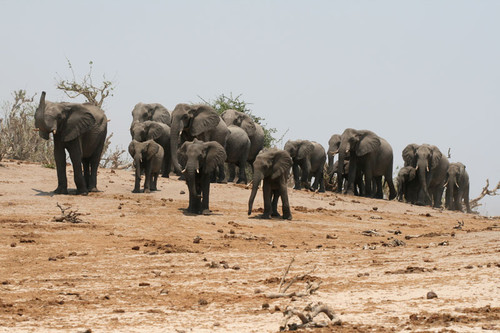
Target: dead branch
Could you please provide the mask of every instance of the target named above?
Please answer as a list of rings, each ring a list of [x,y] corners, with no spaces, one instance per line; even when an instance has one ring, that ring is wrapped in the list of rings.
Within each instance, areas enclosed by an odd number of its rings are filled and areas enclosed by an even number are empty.
[[[72,207],[70,206],[63,208],[57,201],[57,206],[61,211],[61,216],[59,217],[55,217],[53,218],[55,222],[60,222],[81,223],[89,223],[84,221],[78,216],[80,216],[84,214],[78,212],[78,210],[68,210]]]
[[[316,267],[315,265],[313,268],[313,269],[306,273],[302,275],[297,275],[291,279],[289,283],[287,285],[283,290],[283,292],[286,292],[288,289],[295,281],[303,279],[308,275],[312,274],[315,271]]]
[[[290,306],[287,307],[283,313],[284,317],[285,317],[281,326],[280,327],[280,331],[286,330],[288,322],[293,316],[297,316],[300,320],[302,324],[292,324],[288,325],[288,330],[295,330],[301,328],[325,327],[330,324],[327,322],[318,322],[313,319],[321,313],[324,313],[332,322],[336,317],[335,313],[332,308],[325,304],[319,302],[313,306],[310,304],[305,307],[303,311],[300,311]],[[340,319],[336,321],[340,324]]]
[[[500,180],[494,189],[490,190],[489,189],[489,179],[486,180],[486,185],[482,190],[480,194],[477,198],[470,200],[470,205],[471,209],[476,208],[482,205],[482,204],[478,202],[483,199],[486,195],[493,196],[495,196],[499,194],[497,192],[500,188]]]
[[[301,280],[315,271],[316,266],[308,272],[304,274],[295,276],[288,282],[284,288],[283,287],[284,282],[292,264],[294,261],[293,257],[291,261],[287,267],[283,275],[278,288],[278,292],[274,292],[264,293],[265,297],[273,299],[276,298],[306,297],[309,296],[318,290],[322,282],[307,282],[306,288],[304,292],[291,292],[287,293],[287,291],[294,282]]]
[[[285,280],[286,276],[288,273],[291,266],[295,259],[293,258],[292,258],[282,277],[278,288],[278,293],[282,292],[281,291],[282,286]]]

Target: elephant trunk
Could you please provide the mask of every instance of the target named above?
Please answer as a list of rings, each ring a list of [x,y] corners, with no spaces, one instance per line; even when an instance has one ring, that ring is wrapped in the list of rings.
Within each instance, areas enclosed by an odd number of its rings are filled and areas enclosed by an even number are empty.
[[[185,170],[186,180],[191,197],[192,196],[196,197],[200,197],[200,195],[197,190],[196,183],[196,178],[197,174],[199,171],[199,164],[194,162],[188,162]]]
[[[262,176],[257,170],[254,170],[254,173],[252,183],[252,189],[248,204],[248,215],[251,215],[253,204],[261,181],[263,177]]]
[[[418,160],[416,168],[420,184],[420,188],[419,201],[420,204],[425,205],[427,201],[430,201],[431,206],[432,204],[432,200],[429,194],[428,189],[428,179],[427,175],[428,171],[428,164],[427,160]]]
[[[181,169],[182,169],[178,161],[177,154],[179,140],[180,134],[183,128],[182,124],[182,120],[178,120],[174,118],[172,121],[171,134],[170,142],[171,162],[174,169],[174,172],[178,175],[182,174],[181,173]]]
[[[447,187],[446,195],[448,199],[448,206],[447,208],[451,210],[455,210],[454,194],[455,186],[455,181],[453,180],[454,181],[449,180]]]
[[[347,152],[347,148],[348,150],[349,146],[346,142],[342,142],[339,149],[339,153],[337,171],[338,169],[337,176],[337,192],[341,193],[344,179],[344,177],[343,173],[345,160],[348,153]]]
[[[135,184],[133,192],[137,193],[140,191],[141,171],[141,162],[142,158],[141,158],[140,154],[134,157],[135,171]]]
[[[333,172],[334,172],[333,168],[334,164],[334,158],[335,154],[333,152],[329,152],[328,155],[328,167],[327,172],[328,174],[333,176]]]
[[[36,111],[35,114],[35,128],[39,129],[39,136],[48,141],[49,137],[50,130],[45,121],[45,109],[46,105],[45,100],[46,93],[43,91],[40,99],[39,106]]]

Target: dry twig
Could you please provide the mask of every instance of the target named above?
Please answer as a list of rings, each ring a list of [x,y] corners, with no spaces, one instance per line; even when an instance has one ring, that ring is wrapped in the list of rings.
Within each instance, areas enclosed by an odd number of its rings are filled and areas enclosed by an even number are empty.
[[[54,221],[56,222],[60,222],[81,223],[89,223],[84,221],[78,216],[80,216],[84,214],[78,212],[78,210],[68,210],[72,207],[70,206],[69,206],[65,208],[58,204],[57,202],[57,206],[61,211],[61,216],[59,217],[54,217]]]
[[[489,187],[489,179],[486,180],[486,185],[482,190],[480,194],[477,198],[470,200],[470,205],[471,209],[481,206],[482,205],[478,202],[481,200],[487,195],[491,196],[495,196],[499,194],[497,192],[500,188],[500,180],[494,189],[490,190],[488,189]]]
[[[304,292],[291,292],[287,293],[287,291],[294,282],[301,280],[315,271],[316,265],[313,269],[306,273],[301,275],[297,275],[290,279],[290,281],[283,287],[287,275],[289,271],[291,266],[295,259],[293,257],[290,263],[285,270],[280,282],[278,289],[278,292],[274,292],[264,293],[265,297],[270,298],[278,298],[285,297],[283,298],[300,297],[304,297],[308,296],[312,294],[319,289],[322,282],[307,282],[306,288]]]

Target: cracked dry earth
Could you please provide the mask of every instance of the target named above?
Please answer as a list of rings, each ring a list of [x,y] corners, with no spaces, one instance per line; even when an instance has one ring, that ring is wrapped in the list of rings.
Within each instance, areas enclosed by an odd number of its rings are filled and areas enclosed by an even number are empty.
[[[195,216],[184,214],[188,199],[186,184],[173,178],[159,180],[160,191],[150,194],[131,194],[134,176],[131,171],[101,169],[98,177],[100,192],[84,196],[51,194],[57,183],[55,170],[24,162],[2,161],[0,168],[0,332],[60,331],[83,332],[278,332],[287,305],[302,310],[307,304],[321,302],[332,307],[338,317],[325,328],[314,328],[312,332],[390,332],[394,331],[453,332],[500,331],[500,220],[381,200],[290,190],[293,221],[254,219],[263,203],[260,190],[256,201],[254,214],[249,218],[246,213],[250,190],[235,184],[214,184],[211,188],[211,216]],[[294,257],[285,282],[298,275],[302,275],[287,291],[304,291],[307,281],[321,282],[320,288],[310,296],[269,299],[264,294],[277,291],[284,271]],[[57,204],[78,212],[83,223],[57,222],[53,218],[62,216]],[[318,321],[329,322],[328,318],[320,313]],[[431,290],[438,298],[426,299]],[[300,323],[296,316],[290,322]]]

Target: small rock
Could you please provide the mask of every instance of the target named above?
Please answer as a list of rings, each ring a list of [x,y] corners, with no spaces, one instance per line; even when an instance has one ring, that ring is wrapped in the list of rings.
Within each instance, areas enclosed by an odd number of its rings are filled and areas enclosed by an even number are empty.
[[[373,207],[372,209],[375,211],[379,210],[378,209],[378,207]]]
[[[185,191],[181,190],[180,193],[181,195],[185,194]]]
[[[140,246],[134,246],[133,245],[132,250],[134,250],[136,251],[140,249]]]
[[[262,290],[258,288],[257,287],[254,291],[255,295],[256,294],[262,293]]]
[[[194,237],[193,242],[194,243],[198,244],[203,239],[199,236],[195,236],[197,237]]]
[[[143,287],[141,286],[150,286],[150,283],[144,282],[140,282],[139,285],[139,286]]]
[[[322,244],[318,244],[316,247],[317,249],[318,247],[318,249],[323,247],[323,245]]]
[[[202,306],[203,306],[208,304],[208,301],[204,299],[200,298],[198,301],[198,304]]]
[[[220,233],[224,233],[223,229],[218,229],[217,232]]]
[[[333,235],[333,236],[329,234],[327,234],[326,237],[328,239],[338,239],[338,236],[337,235]]]
[[[210,264],[207,264],[209,268],[219,268],[220,266],[217,262],[213,261],[212,260]]]
[[[240,267],[237,265],[235,265],[231,268],[234,270],[240,270]]]
[[[467,269],[471,269],[475,268],[471,265],[468,265],[463,268]]]
[[[274,310],[277,312],[281,311],[280,307],[277,305],[276,304]]]
[[[437,294],[435,292],[431,291],[430,290],[427,294],[426,298],[427,296],[427,300],[428,299],[438,298]]]
[[[51,261],[56,261],[58,260],[54,257],[49,257],[48,260]]]
[[[105,295],[103,298],[107,300],[111,299],[110,298],[109,295]]]
[[[14,242],[9,245],[12,247],[16,247],[16,243]]]
[[[73,251],[68,254],[69,257],[73,256],[77,256],[77,252]]]
[[[225,261],[221,261],[220,263],[224,269],[228,269],[229,267],[228,263]]]
[[[168,290],[164,288],[164,290],[163,288],[160,292],[160,295],[168,295],[169,291]]]
[[[269,303],[263,303],[262,305],[262,309],[269,309],[270,306]]]
[[[232,229],[230,229],[229,233],[231,234],[235,234],[235,231]]]

